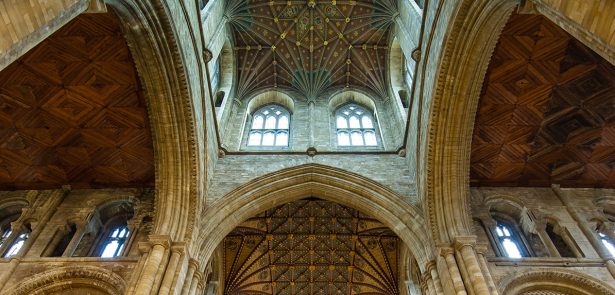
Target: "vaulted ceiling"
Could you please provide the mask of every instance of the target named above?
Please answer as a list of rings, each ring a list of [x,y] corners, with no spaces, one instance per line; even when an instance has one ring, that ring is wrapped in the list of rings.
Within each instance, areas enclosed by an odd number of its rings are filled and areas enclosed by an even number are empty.
[[[0,189],[29,189],[52,188],[67,184],[80,188],[99,187],[152,186],[154,178],[153,150],[145,101],[132,58],[115,15],[111,12],[103,14],[83,14],[73,20],[0,73]]]
[[[471,184],[475,186],[548,186],[552,184],[573,187],[615,187],[615,67],[541,15],[513,15],[504,30],[491,61],[484,84],[474,128],[471,162]]]
[[[399,294],[398,286],[399,278],[398,261],[400,242],[397,236],[382,224],[373,218],[350,208],[324,200],[309,198],[276,207],[247,220],[229,234],[223,241],[224,263],[224,294]]]
[[[243,0],[228,0],[225,13],[228,18],[233,37],[237,68],[237,97],[247,97],[262,89],[278,88],[292,91],[307,99],[315,99],[331,90],[347,87],[362,89],[378,97],[385,97],[387,93],[387,61],[389,38],[394,18],[398,13],[395,0],[344,0],[332,1],[310,0],[297,1]]]

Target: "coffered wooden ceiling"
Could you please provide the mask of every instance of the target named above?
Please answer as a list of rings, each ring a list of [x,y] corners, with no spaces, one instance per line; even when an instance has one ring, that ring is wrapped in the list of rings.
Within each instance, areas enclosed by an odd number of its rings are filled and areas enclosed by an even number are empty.
[[[145,102],[132,59],[120,29],[119,21],[113,13],[101,14],[84,14],[76,18],[0,73],[0,189],[20,189],[53,188],[68,184],[78,188],[99,187],[153,186],[154,177],[153,150]]]
[[[349,87],[363,89],[378,97],[387,97],[386,76],[389,37],[394,18],[398,13],[396,5],[397,0],[339,0],[335,1],[313,0],[288,1],[252,0],[228,0],[226,12],[233,36],[238,76],[237,93],[238,97],[247,97],[262,89],[278,88],[292,91],[307,99],[315,99],[331,90]]]
[[[399,294],[398,260],[400,241],[397,236],[375,219],[353,209],[320,199],[310,198],[276,207],[244,222],[226,237],[223,242],[224,262],[224,294]]]
[[[615,187],[615,67],[607,62],[546,18],[539,15],[513,15],[504,30],[489,67],[478,109],[474,130],[471,163],[471,184],[475,186],[547,186],[554,184],[571,187]]]

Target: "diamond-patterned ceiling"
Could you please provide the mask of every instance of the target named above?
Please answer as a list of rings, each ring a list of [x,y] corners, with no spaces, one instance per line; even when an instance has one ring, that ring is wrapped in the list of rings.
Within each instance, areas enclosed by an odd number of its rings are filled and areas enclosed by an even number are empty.
[[[387,97],[387,61],[389,38],[391,28],[398,13],[395,0],[327,0],[276,1],[264,0],[228,0],[225,13],[228,18],[234,40],[238,79],[237,88],[237,97],[247,97],[261,90],[273,88],[285,89],[295,93],[306,99],[316,99],[329,91],[349,87],[362,89],[378,97]]]
[[[489,67],[479,104],[474,130],[471,163],[471,186],[548,186],[552,184],[573,187],[615,187],[615,66],[610,64],[543,16],[537,15],[513,15],[505,27]]]
[[[68,184],[78,188],[99,187],[153,186],[154,177],[153,148],[145,102],[134,65],[116,16],[110,12],[105,14],[84,14],[77,17],[0,73],[0,189],[30,189],[53,188]]]
[[[283,205],[266,211],[244,222],[229,234],[223,241],[224,265],[224,294],[399,294],[398,260],[400,241],[396,235],[378,221],[356,210],[331,202],[313,198],[308,198]]]

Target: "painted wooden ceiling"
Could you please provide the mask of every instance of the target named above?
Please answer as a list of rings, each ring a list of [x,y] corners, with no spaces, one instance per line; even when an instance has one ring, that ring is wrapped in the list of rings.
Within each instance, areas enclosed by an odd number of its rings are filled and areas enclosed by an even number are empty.
[[[347,87],[362,89],[377,97],[387,97],[387,59],[390,32],[397,14],[396,0],[326,0],[275,1],[265,0],[228,0],[226,11],[233,37],[237,68],[237,97],[247,97],[261,90],[275,88],[285,89],[297,94],[308,100],[315,99],[330,91]]]
[[[313,198],[309,198],[286,204],[266,211],[244,222],[227,236],[223,242],[224,264],[224,294],[399,294],[398,286],[399,278],[398,261],[400,242],[397,236],[377,220],[353,209],[331,202]]]
[[[113,13],[80,15],[8,67],[0,72],[0,189],[30,189],[53,188],[68,184],[78,188],[103,187],[152,186],[154,178],[153,148],[145,102],[134,65],[117,18]]]
[[[546,18],[539,15],[513,15],[505,27],[490,64],[480,100],[474,130],[471,160],[471,186],[547,186],[554,184],[571,187],[615,187],[615,67],[607,62]]]

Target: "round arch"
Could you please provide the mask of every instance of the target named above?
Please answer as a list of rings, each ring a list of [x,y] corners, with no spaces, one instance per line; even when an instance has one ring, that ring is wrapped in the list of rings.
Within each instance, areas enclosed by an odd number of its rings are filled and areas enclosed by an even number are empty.
[[[186,77],[184,62],[168,12],[165,7],[155,1],[117,0],[105,0],[119,18],[139,76],[144,88],[147,101],[154,147],[156,200],[156,215],[154,219],[154,233],[169,236],[174,240],[191,239],[196,209],[201,205],[197,201],[197,194],[204,189],[197,184],[197,178],[204,178],[205,172],[199,170],[202,165],[196,164],[206,159],[198,159],[202,152],[196,152],[205,145],[198,142],[198,128],[196,123],[194,106]]]
[[[26,280],[21,282],[16,286],[8,290],[5,294],[16,295],[60,294],[64,291],[70,289],[73,291],[79,290],[83,291],[87,290],[96,294],[100,294],[119,295],[124,294],[126,287],[126,282],[118,275],[108,270],[102,268],[90,266],[83,266],[79,267],[61,267],[46,271]]]
[[[472,224],[469,211],[469,179],[471,144],[474,120],[482,85],[490,58],[502,30],[511,13],[518,4],[519,0],[465,0],[460,2],[454,10],[446,34],[442,52],[430,108],[426,149],[423,162],[425,174],[423,189],[423,194],[433,236],[436,243],[449,243],[459,236],[471,235]]]
[[[243,221],[267,209],[296,200],[312,196],[341,204],[365,212],[377,212],[378,219],[399,236],[412,253],[421,267],[425,266],[433,257],[431,241],[426,230],[426,224],[419,209],[403,201],[397,194],[380,184],[368,178],[343,170],[319,164],[307,164],[285,169],[259,177],[235,189],[219,200],[203,214],[202,220],[206,221],[202,228],[207,230],[202,232],[198,238],[199,248],[198,260],[204,263],[210,260],[216,248],[228,234]]]
[[[530,292],[543,291],[559,292],[564,294],[577,295],[615,295],[615,290],[592,277],[577,272],[558,270],[552,270],[542,269],[544,270],[529,271],[502,281],[501,288],[503,295],[523,295]]]

